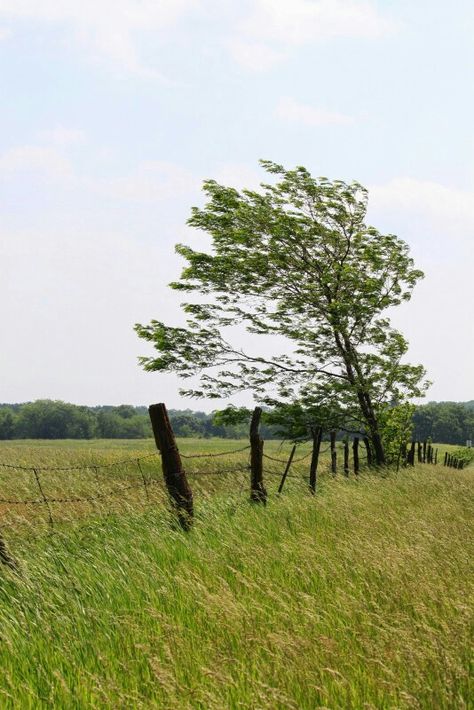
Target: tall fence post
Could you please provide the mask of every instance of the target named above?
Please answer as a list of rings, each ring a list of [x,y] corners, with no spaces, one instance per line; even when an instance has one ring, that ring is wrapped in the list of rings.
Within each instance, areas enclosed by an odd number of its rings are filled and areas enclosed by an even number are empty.
[[[256,407],[253,413],[250,426],[250,442],[251,452],[250,456],[251,470],[251,492],[250,497],[253,502],[266,504],[267,498],[267,492],[264,486],[263,479],[263,449],[264,443],[259,432],[259,428],[262,411],[261,407]]]
[[[422,463],[423,458],[422,457],[422,446],[420,441],[418,441],[417,444],[417,455],[418,463]]]
[[[174,435],[168,416],[165,404],[160,403],[152,405],[148,409],[156,445],[161,454],[163,475],[170,499],[176,510],[180,526],[185,530],[189,530],[191,526],[194,512],[192,491],[188,483]]]
[[[330,442],[331,464],[331,471],[334,476],[337,472],[337,463],[336,440],[336,431],[331,429],[330,434]]]
[[[312,431],[313,439],[313,444],[311,461],[310,468],[309,483],[310,489],[312,494],[315,494],[317,486],[317,472],[319,457],[321,442],[322,438],[323,430],[322,426],[318,426]]]
[[[359,475],[360,466],[359,463],[359,437],[354,437],[353,442],[353,459],[354,473],[355,475]]]
[[[349,443],[347,439],[344,442],[344,474],[347,478],[349,475]]]

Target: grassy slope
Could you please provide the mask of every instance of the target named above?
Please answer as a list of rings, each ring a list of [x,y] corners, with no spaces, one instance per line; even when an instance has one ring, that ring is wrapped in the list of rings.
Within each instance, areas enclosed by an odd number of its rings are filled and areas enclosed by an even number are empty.
[[[280,500],[273,496],[266,510],[247,505],[244,493],[221,492],[198,502],[198,521],[189,537],[171,529],[162,511],[132,512],[49,537],[11,541],[24,569],[21,579],[2,571],[1,588],[0,707],[68,707],[259,708],[469,708],[469,670],[473,591],[473,515],[472,468],[460,471],[424,466],[382,479],[364,475],[361,480],[325,479],[318,497],[312,498],[295,478]]]

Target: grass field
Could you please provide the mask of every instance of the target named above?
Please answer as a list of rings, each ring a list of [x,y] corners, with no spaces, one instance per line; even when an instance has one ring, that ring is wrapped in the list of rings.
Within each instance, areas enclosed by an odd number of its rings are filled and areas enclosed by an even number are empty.
[[[149,479],[157,478],[146,499],[143,486],[90,504],[57,504],[53,511],[56,528],[50,533],[43,506],[2,507],[4,534],[21,567],[20,575],[0,569],[0,666],[0,707],[237,709],[392,708],[472,708],[473,513],[472,466],[461,471],[426,465],[381,475],[363,472],[359,479],[329,476],[323,460],[320,490],[315,498],[307,494],[307,460],[297,464],[281,498],[275,494],[283,465],[267,460],[268,506],[264,508],[247,503],[248,475],[244,472],[211,476],[202,475],[212,468],[226,469],[247,460],[247,452],[226,457],[186,462],[194,490],[197,515],[193,531],[188,536],[170,524],[156,460],[142,464]],[[88,465],[84,471],[39,472],[48,495],[113,490],[114,486],[140,480],[133,463],[95,469],[97,465],[153,453],[152,442],[2,442],[0,460],[31,466]],[[1,496],[38,497],[31,471],[6,470],[1,473]],[[236,448],[246,442],[181,440],[184,454]],[[279,452],[277,442],[266,442],[267,453],[285,458],[288,447]]]

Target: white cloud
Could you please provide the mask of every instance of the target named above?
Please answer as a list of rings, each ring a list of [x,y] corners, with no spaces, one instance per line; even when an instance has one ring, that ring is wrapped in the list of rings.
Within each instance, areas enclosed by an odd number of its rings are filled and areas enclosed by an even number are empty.
[[[142,202],[153,202],[165,199],[169,200],[182,197],[181,195],[199,191],[200,182],[193,173],[175,164],[162,161],[142,161],[129,175],[109,179],[87,178],[83,184],[93,191],[111,198]]]
[[[275,113],[281,119],[290,122],[298,123],[310,126],[339,125],[348,125],[354,122],[353,117],[342,113],[330,111],[300,103],[290,97],[283,97],[277,105]]]
[[[81,47],[87,51],[90,56],[104,58],[114,65],[131,72],[143,75],[162,78],[159,72],[143,64],[139,56],[137,36],[138,32],[161,32],[176,24],[183,15],[199,6],[200,0],[117,0],[83,0],[79,3],[75,0],[18,0],[0,0],[0,17],[10,20],[23,20],[41,22],[48,25],[62,26],[72,34]]]
[[[266,71],[285,58],[285,54],[270,47],[260,42],[250,41],[239,39],[234,39],[227,42],[227,47],[232,57],[235,61],[246,69],[254,71]]]
[[[41,141],[54,146],[63,147],[85,143],[86,139],[86,135],[84,131],[80,129],[67,128],[63,126],[59,125],[52,129],[39,132],[38,136]]]
[[[374,3],[369,0],[258,0],[254,4],[254,9],[243,25],[243,29],[247,35],[268,40],[298,45],[314,41],[342,37],[378,38],[387,33],[392,27],[390,21],[380,15],[377,11]]]
[[[430,181],[425,181],[407,177],[400,177],[394,179],[385,185],[374,186],[369,189],[371,209],[379,211],[393,210],[420,215],[428,220],[431,224],[439,227],[471,232],[474,228],[474,192],[451,187]]]
[[[252,4],[252,10],[238,27],[236,37],[228,43],[232,56],[246,68],[261,70],[270,67],[287,54],[290,48],[341,37],[373,39],[383,37],[394,29],[394,23],[380,14],[372,0],[256,0]]]
[[[11,149],[5,153],[0,158],[0,174],[5,173],[31,172],[43,174],[53,178],[63,178],[72,174],[72,167],[70,161],[53,148],[34,145],[26,145]]]
[[[201,181],[190,171],[178,165],[163,161],[141,161],[128,173],[108,178],[78,173],[70,159],[65,154],[65,149],[71,145],[85,140],[85,134],[79,130],[58,128],[51,131],[44,131],[39,135],[50,145],[26,145],[13,148],[0,155],[0,180],[15,174],[22,173],[37,175],[40,183],[57,181],[63,186],[113,199],[148,203],[157,201],[178,199],[185,195],[190,196],[199,192]]]

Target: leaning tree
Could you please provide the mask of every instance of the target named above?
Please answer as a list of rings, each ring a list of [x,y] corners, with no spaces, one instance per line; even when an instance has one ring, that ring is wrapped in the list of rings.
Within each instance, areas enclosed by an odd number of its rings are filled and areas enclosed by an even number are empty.
[[[154,344],[158,355],[139,359],[146,370],[175,372],[184,377],[200,376],[198,386],[180,391],[187,396],[225,398],[247,389],[261,402],[301,403],[305,406],[331,401],[333,406],[368,433],[378,465],[386,462],[380,415],[390,405],[421,394],[424,389],[424,368],[403,362],[408,345],[402,334],[391,327],[386,310],[409,299],[414,285],[424,274],[415,268],[406,243],[392,234],[383,234],[365,223],[368,193],[360,184],[313,177],[303,166],[290,171],[270,161],[260,161],[264,168],[277,178],[257,191],[237,190],[210,180],[203,184],[208,200],[203,208],[194,208],[188,224],[209,234],[213,241],[210,252],[197,251],[179,244],[176,251],[188,262],[179,281],[171,284],[172,289],[196,294],[200,297],[182,305],[187,318],[187,327],[173,327],[155,319],[148,325],[136,324],[137,335]],[[281,352],[267,356],[268,345],[258,348],[265,338],[247,337],[248,347],[242,347],[242,330],[233,326],[241,325],[254,336],[280,336]]]

